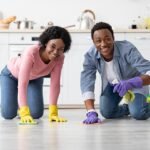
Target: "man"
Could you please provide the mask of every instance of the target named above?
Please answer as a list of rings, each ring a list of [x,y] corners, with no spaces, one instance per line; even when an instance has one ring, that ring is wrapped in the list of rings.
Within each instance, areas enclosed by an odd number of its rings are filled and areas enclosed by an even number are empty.
[[[111,26],[104,22],[99,22],[92,28],[91,32],[91,36],[94,44],[85,55],[83,66],[83,70],[81,73],[81,89],[83,97],[87,111],[86,118],[82,123],[91,124],[96,123],[100,121],[98,117],[98,113],[94,110],[94,87],[96,76],[96,71],[98,71],[101,76],[102,82],[102,86],[100,98],[100,111],[103,116],[108,119],[111,118],[119,118],[130,114],[134,118],[138,120],[144,120],[149,118],[150,114],[149,105],[146,100],[146,96],[149,94],[149,90],[148,86],[150,83],[150,61],[143,58],[141,54],[133,44],[127,41],[114,41],[114,34]],[[119,105],[122,98],[128,91],[132,92],[134,95],[134,100],[128,104]],[[114,80],[117,81],[114,85]]]

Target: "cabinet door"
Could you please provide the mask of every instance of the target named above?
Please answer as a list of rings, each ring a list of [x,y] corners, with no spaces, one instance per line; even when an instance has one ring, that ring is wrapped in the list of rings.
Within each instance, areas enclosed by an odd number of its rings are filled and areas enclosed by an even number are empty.
[[[8,58],[9,60],[8,55],[8,45],[0,45],[0,72],[4,67],[4,65],[5,67],[8,62]]]
[[[89,49],[92,43],[91,39],[90,38],[90,34],[88,33],[79,33],[81,34],[74,33],[76,34],[72,34],[73,45],[72,45],[71,49],[65,56],[64,68],[63,77],[63,83],[64,81],[63,90],[63,104],[84,104],[82,98],[82,96],[80,88],[80,76],[82,69],[84,57],[85,52]],[[96,96],[100,94],[100,83],[98,82],[96,82],[96,87],[98,87],[98,93],[95,89]]]
[[[25,32],[21,32],[19,33],[9,33],[9,44],[12,45],[10,44],[15,45],[29,45],[37,43],[39,35],[41,34],[39,33],[31,33]]]
[[[44,77],[43,90],[43,95],[44,101],[44,105],[48,105],[49,104],[50,90],[50,79],[51,78],[47,77],[45,79]],[[63,104],[63,92],[62,88],[63,90],[62,76],[61,76],[60,91],[60,93],[58,99],[58,104]]]
[[[8,60],[8,33],[0,33],[0,69],[1,71],[6,64],[7,64]]]
[[[123,32],[115,32],[114,35],[116,37],[114,37],[116,41],[126,40],[125,39],[125,33]]]
[[[126,39],[127,40],[134,44],[144,57],[145,58],[149,60],[150,60],[150,33],[126,33],[125,37]]]
[[[9,58],[11,58],[15,57],[20,56],[23,52],[29,45],[9,45],[9,53],[8,54]]]

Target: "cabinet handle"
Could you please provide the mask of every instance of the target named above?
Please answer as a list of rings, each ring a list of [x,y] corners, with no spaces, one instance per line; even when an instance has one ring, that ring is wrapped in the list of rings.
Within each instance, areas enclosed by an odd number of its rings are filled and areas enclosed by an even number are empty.
[[[21,56],[21,53],[18,53],[18,56]]]
[[[150,38],[148,37],[135,37],[135,39],[140,40],[150,40]]]
[[[21,40],[24,40],[24,37],[21,37]]]
[[[32,37],[31,40],[34,41],[38,41],[39,39],[39,37]]]

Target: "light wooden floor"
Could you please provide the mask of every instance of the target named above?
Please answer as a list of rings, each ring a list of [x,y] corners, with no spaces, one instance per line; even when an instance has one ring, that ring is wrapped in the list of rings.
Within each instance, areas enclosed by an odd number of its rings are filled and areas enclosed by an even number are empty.
[[[46,110],[43,118],[39,120],[39,124],[32,126],[17,125],[18,119],[10,120],[10,121],[0,118],[0,150],[75,150],[73,149],[80,150],[150,150],[150,120],[144,121],[137,121],[133,119],[129,118],[112,120],[103,120],[103,124],[87,125],[82,124],[82,120],[84,119],[85,111],[84,109],[60,109],[59,112],[61,116],[68,118],[68,123],[49,123],[47,117],[48,112]]]

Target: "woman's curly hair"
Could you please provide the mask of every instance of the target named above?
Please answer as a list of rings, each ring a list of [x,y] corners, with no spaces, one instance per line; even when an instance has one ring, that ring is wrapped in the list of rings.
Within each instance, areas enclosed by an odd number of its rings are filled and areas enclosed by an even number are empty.
[[[48,42],[49,40],[56,39],[62,39],[65,45],[64,52],[64,53],[68,51],[69,51],[71,44],[72,40],[71,42],[71,37],[68,31],[64,28],[57,26],[51,26],[53,27],[48,27],[39,37],[39,41],[42,47],[46,47],[45,46]]]

